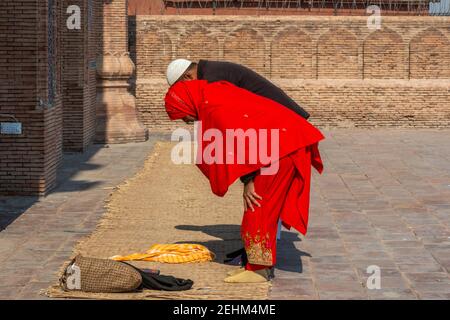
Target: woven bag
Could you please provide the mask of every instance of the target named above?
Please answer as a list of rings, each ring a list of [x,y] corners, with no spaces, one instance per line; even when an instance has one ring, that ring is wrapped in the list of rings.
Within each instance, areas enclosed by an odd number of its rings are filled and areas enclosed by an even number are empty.
[[[71,262],[65,270],[60,280],[61,287],[66,291],[73,291],[75,290],[87,292],[108,293],[129,292],[134,291],[140,287],[142,283],[142,277],[138,271],[129,265],[119,262],[107,259],[88,258],[77,255]]]

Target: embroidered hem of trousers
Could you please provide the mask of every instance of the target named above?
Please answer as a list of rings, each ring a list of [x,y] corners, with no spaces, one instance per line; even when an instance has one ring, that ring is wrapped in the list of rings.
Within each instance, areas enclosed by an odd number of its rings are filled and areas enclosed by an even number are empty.
[[[279,167],[277,173],[273,175],[264,175],[258,174],[254,180],[255,192],[263,198],[259,200],[261,207],[254,205],[254,213],[250,208],[244,212],[241,228],[241,236],[244,244],[248,259],[246,270],[258,270],[274,266],[276,262],[276,250],[278,222],[290,187],[297,171],[293,161],[289,156],[287,156],[279,160]]]

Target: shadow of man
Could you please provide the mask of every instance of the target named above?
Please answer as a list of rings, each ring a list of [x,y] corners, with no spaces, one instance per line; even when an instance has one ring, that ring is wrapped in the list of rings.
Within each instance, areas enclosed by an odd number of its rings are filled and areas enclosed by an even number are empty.
[[[238,250],[243,247],[243,246],[240,234],[240,225],[228,224],[221,224],[217,225],[205,225],[201,226],[195,225],[177,225],[175,228],[179,230],[198,231],[222,240],[212,240],[204,242],[195,242],[205,246],[216,254],[216,262],[223,263],[227,253]],[[283,230],[281,233],[281,239],[277,241],[277,258],[276,269],[285,271],[302,273],[303,269],[302,264],[302,257],[304,256],[311,257],[311,255],[298,249],[295,244],[301,241],[301,240],[296,232]]]

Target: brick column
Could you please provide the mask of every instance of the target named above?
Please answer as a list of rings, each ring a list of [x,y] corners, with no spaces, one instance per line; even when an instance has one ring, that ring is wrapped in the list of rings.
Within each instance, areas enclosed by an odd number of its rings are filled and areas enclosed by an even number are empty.
[[[0,194],[15,195],[44,195],[54,187],[56,182],[56,173],[62,157],[62,114],[61,81],[60,30],[59,23],[62,2],[54,0],[39,1],[31,0],[1,0],[0,8],[0,121],[5,122],[19,121],[22,125],[22,135],[10,135],[0,134]]]
[[[96,105],[97,119],[95,141],[102,143],[115,143],[138,142],[147,140],[148,136],[148,131],[138,119],[135,103],[135,98],[129,91],[129,85],[128,81],[132,75],[135,67],[129,56],[128,49],[127,4],[127,0],[103,0],[102,40],[100,44],[102,47],[101,53],[97,65],[97,101]]]
[[[67,14],[64,15],[61,25],[63,35],[62,38],[63,72],[62,76],[63,86],[63,147],[65,151],[84,151],[90,144],[93,140],[95,131],[96,86],[96,77],[95,64],[98,53],[98,21],[101,15],[100,8],[101,3],[94,0],[63,0],[64,13],[69,6],[79,6],[81,13],[81,29],[70,29],[66,27]]]

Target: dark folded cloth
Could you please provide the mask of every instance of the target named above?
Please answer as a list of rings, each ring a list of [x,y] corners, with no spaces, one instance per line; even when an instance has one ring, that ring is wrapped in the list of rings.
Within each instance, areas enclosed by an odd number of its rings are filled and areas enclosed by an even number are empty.
[[[161,275],[154,272],[146,272],[138,268],[137,268],[130,264],[126,263],[131,266],[135,269],[141,274],[142,278],[142,284],[140,289],[162,290],[165,291],[180,291],[192,289],[191,288],[193,284],[193,281],[189,279],[182,279],[167,275]]]
[[[244,266],[246,265],[248,261],[246,252],[244,248],[241,248],[226,255],[227,259],[224,260],[225,265],[226,264],[233,265],[239,265]]]
[[[175,291],[180,291],[192,289],[191,288],[193,284],[193,281],[189,279],[184,279],[176,278],[172,276],[163,275],[159,275],[142,272],[141,274],[143,279],[142,284],[143,288],[154,290]]]
[[[273,267],[272,266],[269,270],[269,279],[271,279],[275,278],[275,271],[274,273],[275,268]]]

